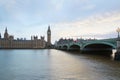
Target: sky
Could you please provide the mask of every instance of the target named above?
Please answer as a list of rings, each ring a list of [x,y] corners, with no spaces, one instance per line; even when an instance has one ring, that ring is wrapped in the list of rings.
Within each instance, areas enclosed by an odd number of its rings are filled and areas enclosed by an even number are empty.
[[[61,38],[75,38],[73,39],[82,38],[86,38],[84,39],[91,38],[98,38],[102,39],[107,38],[112,38],[117,37],[117,33],[116,30],[119,26],[120,28],[120,0],[0,0],[0,32],[2,35],[3,38],[4,31],[6,27],[8,28],[8,32],[10,35],[14,35],[15,38],[21,38],[27,37],[25,38],[30,39],[31,35],[45,36],[45,40],[47,40],[47,31],[49,24],[51,27],[51,31],[52,43],[53,43]]]

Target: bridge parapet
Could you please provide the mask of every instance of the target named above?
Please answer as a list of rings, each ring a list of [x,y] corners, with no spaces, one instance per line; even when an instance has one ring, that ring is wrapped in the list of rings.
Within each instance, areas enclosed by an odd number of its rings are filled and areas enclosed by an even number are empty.
[[[89,40],[75,41],[67,41],[62,43],[58,43],[57,46],[59,47],[60,45],[63,49],[63,46],[67,46],[68,50],[70,47],[70,46],[74,45],[78,45],[81,49],[81,50],[85,48],[85,46],[93,44],[102,44],[112,46],[114,48],[116,48],[117,44],[116,42],[116,38],[112,38],[114,39],[109,39],[95,40]]]

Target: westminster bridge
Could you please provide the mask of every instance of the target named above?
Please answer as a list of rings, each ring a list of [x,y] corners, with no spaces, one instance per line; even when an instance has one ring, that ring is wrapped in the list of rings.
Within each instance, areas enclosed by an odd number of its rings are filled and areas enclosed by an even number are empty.
[[[110,39],[86,39],[88,40],[80,39],[75,40],[71,39],[61,39],[55,43],[55,47],[56,49],[65,50],[74,50],[87,51],[94,50],[92,51],[103,50],[109,50],[116,49],[117,48],[117,44],[116,40],[118,40],[116,38],[112,38]]]

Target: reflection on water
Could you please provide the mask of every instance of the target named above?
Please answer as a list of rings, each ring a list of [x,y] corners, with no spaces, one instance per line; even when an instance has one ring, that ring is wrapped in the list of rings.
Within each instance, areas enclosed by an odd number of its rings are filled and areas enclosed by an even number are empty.
[[[42,50],[0,50],[0,80],[119,80],[120,76],[120,63],[117,61],[111,60],[113,59],[109,56],[107,56],[101,55],[103,56],[98,55],[84,54],[80,54],[80,52],[69,52],[57,50],[48,49],[44,50],[44,49]]]
[[[113,50],[112,51],[112,56],[111,54],[113,61],[115,56],[116,50],[117,49],[115,49]]]

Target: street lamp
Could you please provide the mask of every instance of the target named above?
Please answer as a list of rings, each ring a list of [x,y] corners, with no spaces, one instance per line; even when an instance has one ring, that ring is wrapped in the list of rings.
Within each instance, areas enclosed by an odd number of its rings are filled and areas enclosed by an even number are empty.
[[[120,28],[116,28],[118,29],[116,30],[118,34],[118,38],[119,38]]]

